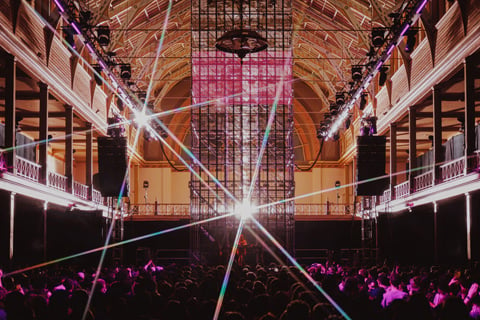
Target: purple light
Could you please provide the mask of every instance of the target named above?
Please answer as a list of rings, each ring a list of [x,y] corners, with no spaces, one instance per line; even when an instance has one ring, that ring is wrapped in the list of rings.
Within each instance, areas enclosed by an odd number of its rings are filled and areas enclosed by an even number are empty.
[[[424,0],[420,6],[418,8],[416,12],[417,15],[420,14],[420,13],[423,9],[427,3],[428,1],[429,0]]]
[[[108,69],[107,68],[104,62],[102,61],[104,60],[100,60],[98,61],[100,66],[104,69]]]
[[[400,34],[399,38],[403,37],[407,31],[410,26],[410,25],[411,24],[407,23],[404,28]]]
[[[387,52],[387,56],[391,54],[395,46],[393,45],[391,45]]]
[[[58,8],[60,12],[64,12],[65,10],[61,4],[58,0],[54,0],[54,1]]]
[[[375,70],[378,71],[379,71],[383,64],[383,61],[381,61],[376,65]],[[388,56],[388,53],[387,54]]]
[[[79,27],[77,26],[75,22],[72,22],[71,25],[73,29],[74,29],[76,33],[80,35],[81,34],[82,34]]]
[[[94,54],[95,52],[93,48],[90,44],[91,43],[86,43],[86,45],[87,49],[91,52],[90,53]]]

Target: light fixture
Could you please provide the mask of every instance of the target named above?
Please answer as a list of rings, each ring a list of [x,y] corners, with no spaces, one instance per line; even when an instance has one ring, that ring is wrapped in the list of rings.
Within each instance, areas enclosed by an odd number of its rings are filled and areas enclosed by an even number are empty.
[[[110,41],[110,30],[108,26],[98,26],[96,30],[97,32],[97,38],[98,42],[101,46],[106,47],[109,45]]]
[[[131,65],[129,64],[122,64],[121,67],[120,72],[120,76],[123,80],[127,80],[131,79]]]
[[[405,49],[405,51],[409,53],[413,51],[416,42],[416,38],[417,30],[412,28],[407,32],[407,39]]]
[[[363,92],[360,97],[360,101],[359,108],[360,110],[364,110],[365,107],[367,103],[367,98],[368,94],[365,92]]]
[[[233,30],[227,32],[217,39],[216,44],[216,48],[221,51],[232,53],[236,54],[242,60],[247,54],[252,53],[259,52],[267,49],[268,45],[268,41],[255,31],[251,30],[247,30]]]
[[[388,66],[383,66],[380,68],[379,79],[379,83],[378,81],[379,86],[383,86],[385,83],[387,79]]]
[[[248,201],[247,200],[243,200],[243,201],[235,206],[234,211],[235,216],[240,219],[244,219],[252,217],[253,215],[257,210],[255,206]]]
[[[352,79],[356,82],[361,81],[363,76],[363,65],[353,65],[351,70],[352,74]]]
[[[331,103],[329,107],[330,113],[333,117],[334,116],[337,114],[338,114],[339,109],[339,105],[335,103]]]
[[[102,84],[102,80],[101,75],[103,69],[101,65],[99,64],[96,64],[92,65],[92,66],[95,71],[94,74],[94,78],[97,85],[101,85]]]
[[[373,28],[371,33],[372,39],[372,43],[374,47],[380,47],[384,44],[385,40],[385,28]]]
[[[240,26],[234,26],[234,29],[225,33],[217,39],[215,45],[218,50],[236,54],[243,62],[243,58],[248,54],[262,51],[268,49],[268,41],[257,32],[243,27],[243,4],[244,0],[237,1],[240,19]]]
[[[340,92],[336,94],[336,100],[335,100],[337,105],[340,106],[344,104],[345,102],[345,94],[344,92]]]

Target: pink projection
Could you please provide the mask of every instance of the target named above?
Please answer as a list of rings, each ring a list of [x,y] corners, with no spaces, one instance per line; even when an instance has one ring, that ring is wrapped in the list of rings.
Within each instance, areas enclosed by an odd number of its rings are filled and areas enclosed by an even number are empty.
[[[204,103],[222,105],[254,105],[258,104],[269,105],[274,103],[276,95],[278,94],[278,104],[287,105],[292,104],[292,61],[290,52],[268,50],[261,52],[247,55],[243,60],[243,65],[239,58],[233,54],[217,51],[195,52],[192,58],[192,91],[193,103],[197,104]]]

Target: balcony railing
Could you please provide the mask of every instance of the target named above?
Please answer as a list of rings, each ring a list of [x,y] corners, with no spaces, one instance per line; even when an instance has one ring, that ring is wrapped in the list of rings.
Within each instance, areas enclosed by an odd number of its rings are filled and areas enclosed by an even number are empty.
[[[430,187],[433,186],[433,170],[432,170],[430,171],[429,171],[414,177],[414,189],[415,191],[419,191]]]
[[[88,186],[77,182],[74,182],[73,188],[74,194],[75,196],[85,200],[88,200]]]
[[[126,206],[127,215],[154,216],[154,215],[163,216],[190,216],[190,204],[177,204],[143,203],[141,204],[131,204]],[[322,215],[340,215],[353,214],[353,205],[344,203],[340,204],[327,203],[323,204],[295,204],[295,215],[315,216]]]
[[[400,199],[408,196],[409,194],[410,196],[410,182],[408,181],[406,181],[394,187],[395,193],[395,199]]]
[[[464,175],[465,173],[465,158],[462,157],[447,163],[440,166],[441,176],[442,181],[445,182],[456,178]]]
[[[94,189],[92,191],[92,201],[97,204],[104,204],[104,199],[99,191],[98,191]]]
[[[67,190],[67,177],[54,172],[49,171],[48,174],[48,186],[58,190],[65,191]]]
[[[39,180],[41,165],[23,158],[19,156],[15,156],[15,163],[16,173],[17,175],[33,181],[38,182]]]

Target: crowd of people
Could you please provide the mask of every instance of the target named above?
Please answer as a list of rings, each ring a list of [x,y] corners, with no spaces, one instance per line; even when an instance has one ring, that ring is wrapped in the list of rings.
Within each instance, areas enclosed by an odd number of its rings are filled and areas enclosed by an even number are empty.
[[[284,266],[272,263],[266,266],[234,265],[223,300],[219,319],[232,320],[253,319],[269,320],[274,319],[285,320],[344,319],[346,314],[350,319],[411,320],[447,320],[480,319],[480,299],[478,287],[480,270],[476,265],[466,268],[375,266],[367,268],[353,268],[329,262],[306,265],[306,271],[322,289],[315,288],[295,266]],[[70,320],[83,319],[108,320],[135,319],[148,320],[152,319],[204,320],[213,318],[226,270],[224,265],[208,266],[195,264],[155,266],[150,260],[144,267],[119,267],[105,268],[97,275],[94,269],[58,266],[5,276],[0,269],[0,320]]]

